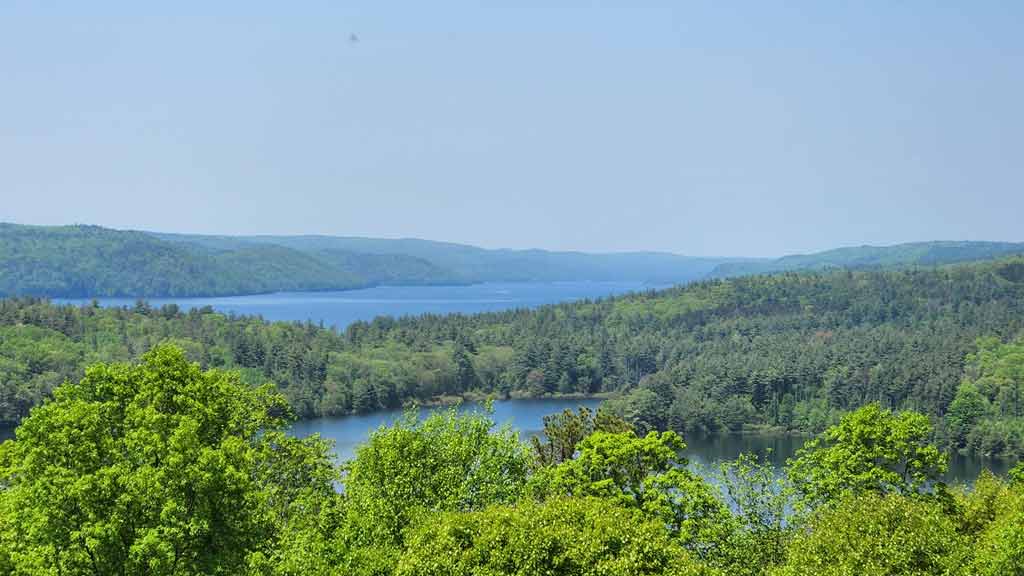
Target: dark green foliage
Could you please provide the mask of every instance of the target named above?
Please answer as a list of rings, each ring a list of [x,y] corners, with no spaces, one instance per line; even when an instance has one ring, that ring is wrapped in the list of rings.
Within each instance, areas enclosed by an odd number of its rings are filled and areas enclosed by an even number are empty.
[[[569,460],[575,456],[578,444],[585,438],[596,431],[616,433],[633,431],[633,427],[626,421],[603,410],[599,410],[595,416],[588,408],[580,407],[577,412],[567,409],[559,414],[546,415],[543,419],[543,441],[539,435],[530,438],[538,467],[556,465]]]
[[[172,306],[154,310],[144,304],[121,310],[55,306],[32,300],[2,301],[0,313],[0,420],[17,420],[60,380],[79,377],[86,361],[134,359],[163,339],[173,339],[204,366],[240,368],[248,382],[274,382],[300,417],[370,411],[467,393],[533,396],[624,392],[608,403],[608,409],[630,421],[640,433],[670,428],[684,434],[716,433],[766,427],[812,433],[821,432],[846,413],[873,401],[886,408],[922,412],[936,423],[936,437],[949,444],[998,457],[1024,453],[1024,399],[1018,338],[1024,331],[1024,284],[1003,277],[1016,260],[935,268],[888,271],[789,274],[705,282],[664,291],[500,313],[375,320],[353,324],[342,333],[297,323],[266,323],[254,318],[231,318],[205,310],[183,313]]]
[[[400,383],[412,366],[429,366],[431,357],[446,354],[455,340],[472,343],[478,351],[497,349],[513,351],[504,365],[490,363],[510,395],[538,396],[568,392],[627,392],[608,403],[608,408],[633,423],[640,432],[670,428],[682,433],[717,433],[763,427],[817,434],[854,409],[874,401],[886,408],[915,410],[938,422],[936,437],[994,456],[1022,455],[1024,427],[1017,424],[1016,410],[1024,406],[1018,385],[994,384],[985,390],[994,409],[978,422],[970,441],[961,421],[954,432],[944,420],[973,361],[967,357],[992,343],[1006,343],[1024,334],[1024,284],[1006,280],[1004,271],[1019,261],[1006,261],[893,271],[841,271],[740,278],[699,283],[663,291],[521,311],[478,315],[384,320],[353,325],[345,334],[355,346],[353,361],[376,361],[375,378]],[[444,375],[417,379],[436,383]],[[385,370],[382,362],[396,362]]]

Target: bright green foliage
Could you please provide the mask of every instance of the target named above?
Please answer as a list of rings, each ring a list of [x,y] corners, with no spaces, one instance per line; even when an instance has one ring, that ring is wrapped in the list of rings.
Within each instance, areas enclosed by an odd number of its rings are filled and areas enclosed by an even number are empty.
[[[26,576],[103,574],[295,576],[337,574],[360,576],[657,575],[803,576],[813,574],[862,576],[938,575],[1024,576],[1024,494],[1020,464],[1006,481],[985,473],[973,485],[933,491],[941,497],[925,497],[945,462],[927,440],[931,431],[925,416],[870,405],[852,413],[807,446],[789,469],[811,508],[789,514],[790,486],[764,462],[748,455],[723,466],[719,478],[732,511],[715,488],[687,470],[682,439],[672,431],[638,435],[621,421],[603,413],[567,412],[548,420],[549,443],[539,443],[544,464],[507,428],[495,430],[488,414],[444,411],[420,421],[413,410],[393,426],[377,430],[345,467],[343,494],[333,490],[339,476],[321,440],[286,437],[287,402],[269,386],[250,388],[236,373],[202,370],[175,347],[163,344],[144,356],[141,365],[98,364],[80,382],[65,384],[23,421],[15,440],[0,444],[0,574]],[[40,353],[19,344],[8,357],[45,364],[53,334],[33,327]]]
[[[658,522],[645,519],[639,513],[596,498],[551,499],[541,504],[523,503],[516,506],[501,506],[470,513],[448,513],[433,516],[417,524],[410,533],[407,548],[398,565],[397,576],[537,576],[548,575],[573,576],[710,575],[716,572],[700,564],[672,539]]]
[[[975,550],[976,560],[972,565],[970,574],[978,576],[1019,576],[1024,574],[1024,514],[1019,512],[1014,516],[1005,518],[996,523],[983,537],[979,542]]]
[[[250,556],[248,560],[248,575],[253,576],[303,576],[313,574],[330,574],[336,571],[336,567],[342,564],[345,552],[340,535],[344,529],[346,521],[343,497],[338,493],[324,494],[315,493],[302,495],[291,502],[286,515],[281,518],[277,537],[274,544]]]
[[[960,523],[960,532],[971,539],[972,560],[966,574],[985,576],[1024,576],[1024,495],[1019,484],[1008,483],[987,472],[983,472],[970,489],[962,488],[954,492],[956,517]]]
[[[1017,486],[1024,487],[1024,460],[1016,464],[1009,472],[1009,478],[1012,484]]]
[[[452,409],[435,413],[420,422],[412,410],[390,428],[382,428],[373,433],[367,443],[358,448],[355,459],[346,465],[347,473],[344,479],[350,525],[350,537],[353,547],[388,547],[401,543],[401,531],[417,513],[424,511],[455,511],[476,510],[489,505],[515,501],[522,491],[531,462],[528,448],[518,440],[518,435],[507,428],[492,433],[493,422],[489,415],[476,413],[460,415]]]
[[[959,524],[958,528],[961,533],[973,537],[984,531],[996,518],[1005,507],[1005,503],[1015,496],[1009,484],[998,478],[987,470],[983,470],[970,488],[966,486],[959,486],[951,490],[952,504],[949,511],[954,514]]]
[[[301,440],[283,435],[288,410],[284,399],[268,387],[253,389],[242,384],[236,374],[217,371],[202,372],[197,365],[188,363],[179,349],[164,346],[152,350],[138,366],[117,364],[92,366],[80,383],[58,387],[54,399],[35,409],[17,430],[17,439],[4,445],[0,466],[0,556],[16,574],[239,574],[253,557],[274,546],[282,527],[292,520],[294,500],[329,498],[335,473],[327,457],[327,445],[317,439]]]
[[[932,431],[927,416],[910,412],[893,413],[875,404],[870,404],[844,417],[841,422],[804,446],[790,464],[789,473],[807,503],[812,505],[839,498],[844,492],[885,494],[889,493],[914,494],[935,486],[935,482],[946,470],[946,456],[928,442]]]
[[[717,479],[728,497],[740,525],[728,547],[729,573],[735,576],[742,574],[761,574],[767,569],[780,563],[785,556],[785,540],[789,532],[789,506],[792,496],[792,487],[785,476],[781,476],[766,456],[760,459],[751,454],[741,454],[735,461],[721,463]]]
[[[672,431],[660,433],[652,432],[641,438],[631,431],[618,433],[595,432],[580,442],[578,456],[556,466],[539,470],[530,480],[530,492],[539,499],[564,496],[603,498],[625,507],[640,510],[649,517],[660,520],[683,543],[704,557],[712,556],[733,527],[732,516],[710,486],[686,468],[687,461],[681,455],[685,445],[680,437]]]
[[[848,494],[833,505],[819,510],[806,528],[799,532],[789,547],[786,565],[773,572],[773,576],[933,576],[960,574],[966,548],[964,541],[957,533],[955,523],[945,515],[939,504],[896,494],[882,495],[865,493],[858,495]]]

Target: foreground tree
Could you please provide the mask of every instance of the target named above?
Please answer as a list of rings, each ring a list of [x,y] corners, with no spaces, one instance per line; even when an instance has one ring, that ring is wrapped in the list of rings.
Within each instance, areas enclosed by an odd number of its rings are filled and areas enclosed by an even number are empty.
[[[961,531],[975,538],[972,544],[973,558],[968,573],[980,576],[1024,576],[1024,487],[1011,476],[1011,483],[1007,483],[986,472],[979,477],[972,490],[957,495],[962,526]]]
[[[767,455],[760,457],[744,452],[736,460],[722,463],[715,477],[718,485],[724,490],[739,525],[728,546],[729,574],[735,576],[761,574],[783,561],[785,554],[785,544],[790,532],[791,522],[790,505],[792,501],[792,487],[787,478],[776,469]]]
[[[530,465],[529,449],[519,441],[518,434],[506,427],[492,433],[494,422],[487,413],[459,414],[452,408],[419,421],[416,411],[410,411],[390,428],[382,428],[373,433],[367,443],[358,448],[355,459],[348,464],[345,480],[347,523],[343,537],[345,543],[344,566],[348,572],[362,574],[390,573],[402,545],[402,531],[416,518],[428,512],[478,510],[489,505],[514,502],[522,492]]]
[[[327,444],[317,439],[294,439],[283,434],[289,412],[284,398],[267,387],[253,389],[241,383],[237,374],[213,370],[205,372],[187,361],[179,348],[160,346],[144,356],[140,365],[102,364],[91,367],[79,383],[58,387],[53,399],[36,408],[17,430],[17,437],[0,449],[0,566],[6,574],[135,574],[174,575],[243,573],[249,562],[268,555],[277,545],[282,527],[293,520],[293,502],[332,498],[334,471],[329,461]]]
[[[478,512],[441,514],[419,523],[411,531],[407,548],[398,565],[397,574],[401,576],[541,575],[588,576],[610,575],[623,576],[659,575],[690,576],[718,574],[694,558],[670,537],[661,523],[644,518],[638,511],[623,508],[607,501],[593,498],[552,499],[539,504],[525,502],[515,506],[496,506]]]
[[[946,456],[929,443],[932,429],[927,416],[912,412],[893,413],[876,404],[869,404],[842,418],[841,422],[804,446],[789,466],[789,475],[802,495],[804,502],[812,506],[838,498],[847,492],[885,494],[889,493],[912,494],[943,487],[938,480],[947,468]]]
[[[681,455],[686,446],[675,432],[651,432],[642,438],[629,431],[619,433],[595,432],[580,442],[577,456],[556,466],[538,470],[530,480],[529,491],[538,500],[568,496],[602,498],[623,507],[637,509],[650,518],[660,521],[680,542],[703,558],[716,557],[734,527],[733,517],[712,487],[686,468],[688,461]]]
[[[857,495],[848,493],[832,506],[822,508],[815,513],[806,529],[800,532],[789,547],[786,565],[771,574],[775,576],[802,576],[812,574],[826,576],[916,576],[961,574],[966,550],[953,522],[938,503],[896,494],[880,495],[868,493]]]

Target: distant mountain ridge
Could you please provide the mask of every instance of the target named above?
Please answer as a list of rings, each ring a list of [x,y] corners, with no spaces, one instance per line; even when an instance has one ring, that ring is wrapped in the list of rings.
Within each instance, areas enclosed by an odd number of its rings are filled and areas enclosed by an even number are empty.
[[[386,240],[322,236],[210,236],[127,231],[87,225],[59,226],[31,226],[0,223],[0,296],[91,297],[159,297],[220,296],[286,291],[341,290],[381,285],[463,284],[490,281],[635,281],[659,283],[683,283],[702,278],[726,259],[696,258],[663,253],[596,254],[534,250],[489,250],[472,246],[422,240]]]
[[[336,266],[330,266],[310,255],[279,246],[269,245],[252,245],[229,251],[213,251],[164,241],[144,232],[112,230],[95,226],[40,227],[0,224],[0,295],[64,297],[117,296],[142,297],[167,296],[223,295],[288,290],[318,290],[361,287],[370,284],[363,277]]]
[[[876,268],[949,263],[991,259],[1024,252],[1024,243],[986,242],[925,242],[883,247],[866,246],[842,248],[814,254],[786,256],[778,259],[692,257],[660,252],[594,253],[535,250],[486,249],[468,245],[415,239],[384,239],[326,236],[217,236],[127,231],[87,225],[61,226],[30,226],[0,223],[0,296],[91,297],[161,297],[222,296],[287,291],[345,290],[380,285],[429,285],[531,281],[635,281],[661,284],[684,283],[709,278],[832,268]]]
[[[458,281],[469,283],[492,281],[618,281],[625,280],[658,283],[686,282],[702,278],[723,262],[743,262],[750,259],[692,257],[660,252],[594,253],[537,250],[485,249],[469,245],[418,239],[382,239],[309,235],[301,236],[214,236],[171,234],[154,234],[160,239],[224,249],[256,244],[278,245],[309,254],[321,254],[335,252],[366,254],[378,256],[401,256],[418,258],[449,272]]]
[[[772,260],[737,262],[722,262],[709,273],[708,278],[722,278],[792,271],[811,271],[838,268],[858,269],[885,268],[919,265],[934,265],[995,259],[1014,254],[1024,254],[1024,243],[973,241],[932,241],[899,244],[888,246],[874,246],[844,247],[811,254],[789,255]]]

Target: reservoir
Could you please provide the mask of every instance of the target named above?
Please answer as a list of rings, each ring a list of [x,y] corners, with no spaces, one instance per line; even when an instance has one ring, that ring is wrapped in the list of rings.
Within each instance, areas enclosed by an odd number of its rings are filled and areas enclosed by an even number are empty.
[[[538,307],[549,304],[599,298],[627,293],[669,287],[662,284],[648,284],[640,282],[518,282],[514,283],[488,283],[452,286],[383,286],[349,291],[276,293],[259,295],[198,298],[158,298],[146,299],[152,307],[173,303],[186,310],[208,306],[220,312],[238,315],[256,315],[271,321],[310,321],[342,329],[354,322],[371,320],[379,316],[401,317],[428,314],[466,314]],[[133,307],[137,298],[96,298],[102,306]],[[55,299],[54,302],[81,305],[89,304],[92,299]]]

